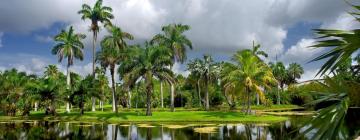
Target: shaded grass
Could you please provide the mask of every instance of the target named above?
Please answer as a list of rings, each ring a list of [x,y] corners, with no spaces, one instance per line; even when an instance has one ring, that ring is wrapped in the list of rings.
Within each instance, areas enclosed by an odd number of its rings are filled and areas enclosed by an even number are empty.
[[[204,123],[209,122],[213,123],[230,122],[250,122],[259,123],[268,122],[266,123],[277,122],[287,120],[287,117],[267,115],[245,115],[244,113],[236,112],[217,112],[195,111],[191,111],[187,112],[153,112],[153,116],[147,116],[143,113],[137,112],[120,112],[117,114],[110,112],[85,112],[85,114],[81,116],[77,112],[69,113],[58,113],[57,116],[47,116],[40,112],[32,112],[31,116],[25,117],[18,116],[16,117],[0,116],[0,121],[21,120],[51,120],[68,121],[91,122],[107,122],[111,123],[134,122],[185,122]]]

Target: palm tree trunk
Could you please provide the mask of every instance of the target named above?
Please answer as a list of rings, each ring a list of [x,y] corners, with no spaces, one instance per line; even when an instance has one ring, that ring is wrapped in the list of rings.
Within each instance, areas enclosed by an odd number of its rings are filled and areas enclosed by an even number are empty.
[[[38,111],[38,102],[35,102],[35,107],[34,111]]]
[[[68,57],[69,63],[68,61],[67,70],[67,89],[70,89],[70,72],[69,67],[70,69],[70,63],[69,65],[70,61],[70,57]],[[66,102],[66,112],[69,113],[70,113],[70,103],[68,102]],[[69,96],[66,97],[69,99]]]
[[[206,108],[205,108],[208,112],[209,108],[209,98],[208,85],[208,79],[207,77],[205,83],[206,85],[205,90],[206,90],[205,94],[206,93],[205,97],[206,95],[205,99],[206,97]]]
[[[146,116],[152,116],[151,107],[151,98],[153,90],[152,83],[152,75],[149,71],[146,75],[145,81],[146,85],[146,94],[147,96],[146,101],[147,99],[146,104],[147,108],[146,112]]]
[[[200,80],[197,80],[198,96],[199,100],[199,106],[202,107],[201,98],[201,93]]]
[[[129,88],[128,95],[129,99],[128,100],[128,104],[129,104],[128,108],[131,108],[131,97],[132,97],[130,89]]]
[[[114,71],[115,67],[116,66],[112,65],[110,67],[111,76],[112,84],[112,98],[113,98],[112,102],[112,106],[113,112],[119,113],[118,112],[116,98],[116,90],[115,86]]]
[[[281,99],[278,87],[277,90],[277,104],[280,105],[281,103]],[[280,84],[282,90],[283,87],[282,84],[281,86]]]
[[[251,92],[249,88],[247,88],[248,100],[247,110],[247,114],[250,114],[251,112],[251,103],[250,92]]]
[[[260,105],[259,94],[257,93],[256,95],[257,105]]]
[[[171,108],[171,112],[174,112],[175,111],[174,104],[174,93],[175,95],[174,83],[172,82],[170,82],[171,86],[171,106],[170,104]]]
[[[160,81],[160,87],[161,101],[161,108],[164,108],[163,99],[163,83],[164,82]]]
[[[96,48],[95,43],[96,45],[97,34],[95,30],[93,30],[93,46],[92,50],[93,52],[92,63],[93,61],[92,66],[92,75],[95,80],[95,54]],[[91,97],[92,101],[92,111],[96,111],[95,97]]]

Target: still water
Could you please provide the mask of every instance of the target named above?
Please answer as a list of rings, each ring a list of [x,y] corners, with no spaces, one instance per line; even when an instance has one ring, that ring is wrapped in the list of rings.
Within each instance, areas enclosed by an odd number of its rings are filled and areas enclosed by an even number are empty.
[[[239,123],[229,124],[195,124],[183,123],[173,124],[167,123],[163,124],[159,123],[150,124],[138,123],[117,124],[73,122],[43,121],[34,121],[0,122],[0,139],[27,139],[31,140],[46,139],[103,139],[112,140],[116,139],[121,140],[189,140],[243,140],[268,140],[289,139],[293,139],[294,137],[299,135],[299,128],[302,124],[303,120],[302,118],[293,118],[285,122],[268,124],[265,123],[257,124],[248,123],[244,124]],[[306,136],[300,136],[300,139],[306,139]]]

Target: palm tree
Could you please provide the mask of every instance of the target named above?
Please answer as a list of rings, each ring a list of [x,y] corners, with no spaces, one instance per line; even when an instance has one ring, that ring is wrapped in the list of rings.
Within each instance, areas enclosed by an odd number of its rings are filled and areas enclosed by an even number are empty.
[[[83,42],[82,44],[81,39],[83,39],[87,36],[80,34],[74,33],[74,30],[72,26],[71,26],[68,31],[63,30],[57,35],[56,35],[54,39],[57,43],[52,50],[52,54],[54,55],[58,55],[58,61],[62,63],[63,57],[67,58],[67,82],[68,90],[70,87],[70,69],[69,71],[70,66],[74,64],[74,59],[78,59],[83,60],[83,54],[82,50],[84,47]],[[66,110],[68,112],[70,112],[70,105],[71,104],[67,103]]]
[[[186,59],[186,49],[188,46],[191,50],[192,48],[192,44],[190,40],[184,35],[184,32],[189,30],[191,28],[187,25],[177,24],[170,24],[162,27],[163,34],[159,34],[155,35],[153,39],[151,41],[152,44],[156,43],[160,45],[163,45],[170,48],[170,53],[171,51],[173,61],[175,61],[183,63]],[[170,83],[171,89],[171,111],[175,111],[174,108],[174,96],[175,92],[174,85],[176,83]],[[168,66],[172,67],[174,63],[172,63]]]
[[[259,57],[259,56],[268,57],[268,55],[265,51],[259,50],[261,47],[261,45],[260,44],[256,44],[256,46],[254,40],[253,42],[253,46],[252,50],[253,54]]]
[[[199,75],[199,80],[201,79],[204,81],[205,85],[205,109],[208,110],[209,110],[209,99],[208,86],[210,83],[210,81],[216,79],[217,75],[220,73],[219,64],[214,62],[211,56],[209,55],[204,55],[203,58],[204,60],[197,59],[190,63],[188,66],[190,69],[188,70],[191,70]]]
[[[315,29],[315,33],[319,36],[318,39],[319,39],[315,45],[314,45],[310,47],[319,48],[329,48],[330,51],[327,52],[311,60],[311,62],[320,60],[327,59],[318,72],[317,75],[323,75],[327,72],[332,72],[340,65],[349,58],[351,58],[353,53],[356,53],[360,48],[360,43],[358,40],[360,37],[360,29],[348,30],[325,29]],[[360,22],[360,6],[356,5],[353,5],[349,3],[354,9],[355,11],[349,13],[357,20],[355,21]]]
[[[100,107],[103,112],[103,104],[105,95],[108,93],[109,89],[108,84],[109,86],[108,80],[105,74],[105,71],[97,67],[96,72],[97,73],[95,86],[97,91],[98,91],[99,94],[100,92],[100,98],[101,96],[100,103]]]
[[[277,62],[275,63],[269,63],[270,67],[275,78],[278,82],[278,84],[280,87],[283,92],[284,85],[285,85],[288,78],[287,71],[283,63],[281,62]],[[279,91],[277,90],[277,104],[281,105],[280,104],[281,102],[281,99]],[[278,87],[276,88],[278,89]]]
[[[290,84],[291,83],[295,83],[297,82],[296,79],[300,79],[302,74],[304,73],[304,71],[302,67],[300,67],[302,66],[296,63],[292,63],[290,64],[289,65],[289,66],[287,70],[289,79]]]
[[[101,42],[102,47],[100,52],[98,52],[97,57],[97,61],[99,61],[102,67],[106,68],[108,66],[111,74],[112,83],[113,109],[114,112],[117,112],[117,108],[115,80],[114,75],[115,77],[115,66],[125,59],[126,55],[126,54],[125,50],[127,46],[125,41],[123,40],[128,39],[133,39],[133,36],[128,33],[124,32],[118,27],[112,26],[108,26],[108,31],[112,34],[110,35],[105,36],[105,37]]]
[[[23,95],[25,91],[25,88],[28,83],[29,79],[25,72],[19,72],[15,69],[10,69],[12,70],[7,70],[2,74],[2,78],[0,82],[0,96],[5,103],[1,108],[4,112],[7,115],[11,116],[15,116],[15,114],[17,110],[17,105],[16,105],[18,101]]]
[[[173,75],[172,71],[166,66],[172,64],[171,55],[168,48],[164,46],[149,46],[147,43],[145,48],[135,47],[131,48],[128,54],[129,58],[125,61],[122,64],[119,68],[119,73],[123,79],[126,86],[134,85],[139,79],[144,79],[145,83],[146,99],[146,104],[147,108],[146,115],[151,116],[152,115],[151,110],[151,99],[153,92],[153,78],[164,79],[171,82],[174,82]]]
[[[113,97],[112,104],[113,104],[112,106],[113,112],[117,112],[116,92],[115,85],[115,65],[122,59],[122,55],[120,53],[119,49],[113,47],[109,47],[103,46],[101,49],[101,51],[97,53],[96,60],[100,63],[102,67],[106,68],[109,67],[110,75],[111,73],[112,89],[112,99]]]
[[[91,24],[90,29],[92,31],[93,35],[93,50],[92,48],[93,53],[93,57],[92,62],[93,62],[92,69],[92,74],[94,78],[95,76],[95,57],[97,36],[99,31],[100,31],[99,22],[104,24],[104,26],[112,25],[110,20],[114,18],[113,14],[110,12],[112,12],[112,8],[111,7],[103,6],[103,1],[101,0],[97,0],[93,7],[88,6],[90,5],[84,4],[82,5],[82,9],[77,13],[82,15],[81,19],[84,20],[88,19],[91,20]],[[95,105],[95,99],[96,98],[92,97],[92,111],[94,111],[96,110]]]
[[[256,44],[255,46],[255,41],[253,41],[253,45],[252,48],[251,52],[252,51],[254,55],[258,57],[259,60],[260,58],[260,56],[267,57],[268,57],[268,55],[265,51],[259,50],[261,46],[260,44]],[[257,105],[259,105],[260,101],[259,100],[259,94],[256,94]]]
[[[356,53],[359,51],[360,45],[359,39],[360,35],[360,29],[348,30],[320,29],[316,29],[315,32],[319,35],[319,39],[316,44],[310,47],[319,48],[327,48],[329,51],[313,59],[312,61],[317,61],[327,59],[320,69],[317,75],[322,76],[328,72],[335,74],[332,78],[326,77],[325,78],[324,82],[319,82],[320,87],[312,91],[321,95],[319,99],[313,102],[314,104],[323,102],[327,102],[329,106],[318,110],[316,116],[311,119],[309,124],[303,129],[305,134],[315,129],[318,133],[310,139],[355,139],[349,137],[348,129],[345,128],[346,119],[350,113],[350,108],[353,107],[357,108],[360,106],[358,92],[360,85],[359,81],[349,78],[344,78],[342,74],[336,75],[335,71],[338,69]],[[360,23],[360,5],[353,5],[349,3],[356,11],[349,13]],[[324,119],[328,123],[323,123]],[[354,123],[352,119],[350,123]]]
[[[191,76],[195,77],[197,79],[196,82],[196,86],[198,91],[197,91],[198,93],[199,104],[200,108],[202,106],[201,99],[202,101],[201,94],[201,90],[200,83],[202,70],[201,67],[203,62],[199,59],[195,59],[195,60],[189,62],[187,66],[187,68],[191,73],[190,77]]]
[[[105,36],[103,40],[101,41],[101,45],[103,46],[114,47],[119,49],[119,51],[124,52],[127,46],[126,39],[131,40],[135,39],[134,38],[131,34],[123,31],[122,30],[121,28],[114,26],[108,26],[107,29],[110,34],[110,35]],[[129,102],[129,107],[131,107],[131,94],[130,87],[127,87],[129,99],[128,104]],[[120,61],[119,59],[118,64]]]
[[[226,63],[222,72],[222,81],[224,81],[224,88],[226,89],[228,88],[237,89],[238,92],[246,92],[247,108],[246,112],[249,113],[251,112],[250,104],[251,104],[251,93],[258,93],[260,96],[260,98],[264,103],[265,99],[262,88],[269,88],[269,84],[273,83],[275,79],[273,76],[271,71],[269,67],[255,56],[250,50],[244,50],[242,51],[238,51],[232,58],[235,64],[230,63]]]
[[[56,65],[47,65],[49,66],[45,67],[44,75],[47,77],[58,77],[59,75],[59,71]]]

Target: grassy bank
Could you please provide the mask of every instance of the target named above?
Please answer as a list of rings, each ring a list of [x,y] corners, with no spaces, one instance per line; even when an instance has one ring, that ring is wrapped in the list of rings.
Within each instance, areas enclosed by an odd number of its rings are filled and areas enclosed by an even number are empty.
[[[50,116],[46,116],[41,112],[35,112],[30,115],[31,116],[25,117],[18,116],[16,117],[0,116],[0,121],[9,121],[32,120],[48,120],[71,121],[98,122],[120,123],[123,122],[195,122],[202,123],[209,122],[213,123],[232,122],[251,122],[260,123],[267,122],[267,123],[283,121],[287,119],[286,117],[267,115],[246,115],[242,113],[236,112],[217,112],[195,111],[189,112],[153,112],[153,116],[145,116],[145,114],[138,112],[120,112],[117,114],[109,112],[87,112],[81,117],[78,112],[70,113],[58,113],[56,117]]]

